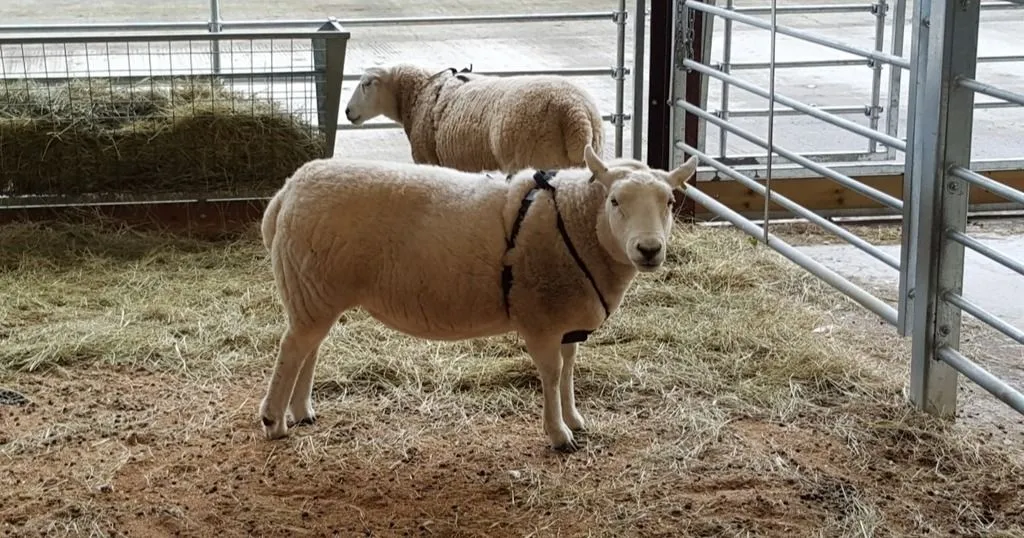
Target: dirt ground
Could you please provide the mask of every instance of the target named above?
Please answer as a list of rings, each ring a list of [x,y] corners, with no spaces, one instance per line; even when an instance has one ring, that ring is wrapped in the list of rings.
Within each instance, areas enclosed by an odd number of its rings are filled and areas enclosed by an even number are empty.
[[[568,455],[550,451],[540,425],[540,385],[518,339],[510,337],[449,344],[418,341],[389,331],[358,311],[347,317],[325,344],[314,393],[319,422],[294,429],[286,440],[264,441],[257,415],[281,325],[280,314],[261,247],[251,237],[201,242],[126,231],[11,225],[0,234],[0,284],[8,292],[0,316],[0,385],[26,396],[30,404],[0,406],[0,532],[7,536],[864,536],[1021,536],[1024,531],[1024,473],[1020,432],[978,429],[963,421],[951,424],[916,413],[903,400],[906,355],[880,324],[777,257],[730,230],[678,229],[666,271],[638,281],[619,314],[582,349],[576,387],[580,409],[589,422],[582,451]]]

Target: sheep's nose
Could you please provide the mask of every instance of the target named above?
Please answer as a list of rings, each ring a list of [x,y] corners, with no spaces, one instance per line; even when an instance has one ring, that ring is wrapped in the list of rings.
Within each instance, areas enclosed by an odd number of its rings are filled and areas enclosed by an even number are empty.
[[[637,244],[637,250],[643,255],[645,259],[651,259],[655,257],[662,249],[662,245],[659,243],[654,243],[649,245]]]
[[[347,117],[350,116],[350,108],[346,106],[345,113]]]

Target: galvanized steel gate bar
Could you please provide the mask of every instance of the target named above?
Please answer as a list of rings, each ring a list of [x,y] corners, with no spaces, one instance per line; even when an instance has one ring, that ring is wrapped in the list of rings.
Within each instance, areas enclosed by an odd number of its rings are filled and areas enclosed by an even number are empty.
[[[887,134],[863,126],[839,118],[834,111],[822,110],[764,90],[727,73],[729,65],[714,66],[696,49],[707,44],[694,29],[710,32],[707,19],[692,16],[695,12],[771,30],[770,23],[698,0],[674,0],[672,12],[675,45],[664,58],[665,49],[652,47],[652,73],[657,55],[673,67],[672,84],[659,84],[658,90],[668,89],[667,99],[674,103],[670,145],[677,149],[663,163],[648,157],[656,165],[674,166],[693,154],[705,165],[793,213],[828,230],[899,273],[900,295],[897,309],[764,230],[769,222],[758,225],[700,190],[701,182],[688,195],[697,203],[756,238],[895,326],[900,334],[912,338],[910,399],[931,414],[952,415],[956,407],[957,372],[963,374],[1016,410],[1024,414],[1024,395],[959,353],[961,312],[966,312],[1015,341],[1024,344],[1024,332],[962,297],[964,249],[969,248],[1024,276],[1024,264],[965,234],[969,188],[982,188],[1016,203],[1024,203],[1024,193],[971,171],[971,127],[975,92],[1004,100],[1005,105],[1024,105],[1024,95],[975,80],[979,12],[987,7],[976,0],[920,0],[913,21],[912,53],[910,60],[879,50],[866,50],[800,30],[775,25],[774,31],[872,60],[875,82],[879,79],[878,62],[892,65],[891,82],[897,93],[902,69],[911,70],[907,142],[895,137],[898,116],[893,109],[886,121]],[[758,135],[731,124],[727,113],[707,112],[702,90],[708,78],[720,79],[726,87],[734,85],[887,147],[889,152],[906,152],[906,191],[902,200],[882,193],[801,154],[778,147]],[[691,120],[709,123],[878,202],[904,218],[904,244],[899,261],[847,230],[775,192],[732,167],[728,155],[711,156],[703,147],[703,140],[688,138]],[[652,83],[652,103],[660,97]],[[894,50],[902,50],[902,36]],[[651,125],[651,133],[664,132]],[[897,12],[906,8],[899,0]]]

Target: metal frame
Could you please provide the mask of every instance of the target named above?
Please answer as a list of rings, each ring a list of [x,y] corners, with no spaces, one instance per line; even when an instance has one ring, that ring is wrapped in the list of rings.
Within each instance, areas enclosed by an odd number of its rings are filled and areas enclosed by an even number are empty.
[[[700,181],[687,192],[689,198],[821,279],[912,338],[910,399],[918,408],[940,416],[954,416],[956,409],[958,374],[962,373],[1017,411],[1024,413],[1024,395],[959,352],[960,320],[964,311],[1016,342],[1024,344],[1024,331],[994,316],[963,296],[964,252],[967,247],[1024,276],[1024,264],[965,234],[971,187],[984,189],[1019,206],[1024,203],[1024,193],[979,174],[977,168],[990,168],[990,162],[971,162],[972,125],[976,92],[1004,101],[989,106],[1024,105],[1024,95],[975,80],[979,15],[982,10],[1002,8],[974,0],[922,0],[916,4],[910,59],[876,50],[863,50],[837,41],[750,17],[735,9],[716,7],[699,0],[675,0],[676,39],[685,42],[675,47],[672,102],[676,111],[673,144],[679,151],[667,165],[675,167],[682,155],[696,155],[704,165],[700,174],[717,173],[748,188],[765,200],[765,214],[760,226],[705,192]],[[722,65],[714,65],[693,50],[704,40],[695,37],[694,26],[703,23],[695,12],[765,29],[788,35],[872,60],[873,86],[881,81],[880,63],[891,66],[890,83],[898,89],[902,69],[910,70],[910,98],[906,141],[895,136],[899,116],[893,110],[884,122],[888,132],[879,132],[880,116],[868,128],[838,117],[844,111],[812,107],[751,84],[729,73],[728,55]],[[777,114],[804,114],[860,136],[888,152],[905,152],[906,177],[903,199],[892,197],[808,156],[781,148],[768,139],[730,123],[729,111],[707,111],[694,87],[710,77],[721,81],[725,87],[735,86],[770,100],[769,120]],[[786,168],[793,176],[796,168],[823,177],[875,201],[904,222],[903,247],[899,260],[819,214],[771,190],[772,169]],[[769,233],[769,201],[798,217],[819,225],[899,273],[900,295],[895,308]],[[683,128],[693,121],[700,121],[740,137],[792,164],[777,166],[774,159],[744,161],[746,171],[735,165],[736,157],[710,155],[699,142],[685,139]],[[896,0],[896,19],[905,16],[905,0]],[[763,184],[748,175],[760,173],[767,167],[769,177]],[[1020,170],[1020,161],[1006,161],[1000,167]],[[774,102],[789,107],[789,111],[772,112]],[[901,35],[893,50],[902,49]],[[864,163],[848,167],[864,169]],[[873,88],[872,99],[880,98]]]
[[[243,72],[224,73],[217,58],[220,47],[211,47],[211,67],[207,69],[197,67],[189,71],[188,76],[210,77],[214,79],[263,81],[290,80],[300,76],[311,80],[316,96],[317,129],[324,135],[323,157],[333,156],[337,132],[336,126],[341,106],[342,77],[350,33],[335,20],[329,19],[314,29],[281,27],[273,29],[238,28],[226,29],[223,24],[211,24],[210,28],[183,29],[173,32],[147,25],[138,25],[112,36],[108,33],[88,26],[78,26],[74,32],[42,31],[22,32],[0,31],[0,46],[55,45],[85,45],[103,43],[188,43],[206,41],[212,44],[237,40],[309,40],[313,63],[313,70],[253,69]],[[63,196],[59,195],[0,197],[0,208],[53,206],[73,203],[80,205],[117,202],[181,201],[181,195],[112,195]],[[98,75],[90,72],[85,78],[101,78],[119,83],[172,79],[181,75],[161,74]],[[67,81],[69,77],[45,73],[22,77],[7,77],[6,80],[25,80],[51,83]],[[189,200],[197,196],[214,199],[224,193],[190,193],[184,197]],[[244,197],[251,193],[238,193]]]
[[[959,352],[962,311],[967,313],[1023,345],[1024,332],[993,316],[963,297],[965,247],[969,248],[1023,275],[1024,265],[965,235],[970,186],[982,187],[1017,202],[1024,201],[1024,193],[1000,185],[969,170],[975,93],[981,93],[1024,106],[1024,96],[975,81],[980,12],[979,3],[971,0],[920,0],[915,21],[914,47],[916,62],[912,99],[915,109],[911,117],[913,128],[908,205],[904,219],[912,225],[904,236],[905,261],[901,294],[901,330],[912,337],[910,400],[919,408],[936,415],[951,417],[956,414],[958,378],[960,372],[1014,409],[1024,415],[1024,395]]]
[[[558,69],[477,71],[481,74],[504,76],[528,74],[553,74],[573,77],[594,76],[609,76],[615,80],[615,109],[601,118],[613,125],[614,152],[617,157],[623,154],[625,122],[633,120],[633,115],[625,112],[625,86],[627,76],[636,69],[633,79],[634,112],[642,114],[641,101],[644,89],[643,70],[635,68],[643,61],[645,13],[643,0],[638,0],[634,14],[635,26],[634,69],[626,66],[626,27],[629,15],[626,0],[618,0],[614,11],[537,14],[503,14],[468,16],[387,17],[344,19],[329,18],[333,23],[345,28],[391,26],[411,26],[465,24],[497,24],[586,21],[612,21],[616,26],[616,64],[609,67]],[[210,16],[207,22],[192,21],[174,22],[65,24],[0,25],[0,36],[12,33],[23,34],[80,32],[122,35],[128,32],[205,32],[213,36],[223,32],[280,30],[284,28],[316,29],[324,25],[322,20],[225,21],[220,17],[220,0],[210,0]],[[375,122],[361,125],[338,125],[338,130],[397,129],[398,125],[392,122]],[[642,125],[636,121],[631,132],[632,154],[638,159],[642,148]],[[213,60],[214,72],[220,72],[220,57],[217,47],[213,46]],[[357,81],[362,74],[342,74],[342,81]]]
[[[906,16],[906,0],[870,0],[866,2],[827,5],[781,6],[776,9],[779,15],[827,13],[869,14],[875,18],[873,50],[863,49],[805,31],[780,25],[777,32],[858,56],[862,59],[847,59],[775,62],[774,68],[799,69],[826,67],[868,67],[871,71],[871,96],[864,106],[820,106],[813,109],[836,116],[864,116],[869,118],[867,129],[887,136],[889,140],[901,140],[898,136],[901,99],[902,71],[910,66],[901,57],[903,52]],[[732,62],[733,23],[738,22],[766,29],[770,26],[768,22],[755,16],[769,14],[770,8],[733,7],[733,0],[726,0],[725,6],[708,9],[693,8],[724,20],[722,60],[718,64],[700,61],[727,77],[739,71],[769,70],[769,62]],[[834,151],[803,154],[818,162],[902,162],[898,155],[900,148],[869,137],[864,150]],[[716,109],[709,108],[707,101],[701,101],[699,106],[724,120],[741,117],[768,117],[769,108],[733,109],[729,105],[731,80],[716,77],[721,83],[720,97]],[[724,163],[766,163],[766,154],[732,154],[728,152],[729,133],[719,129],[717,157]],[[981,5],[982,10],[1002,10],[1021,8],[1019,3],[987,2]],[[1024,55],[979,57],[978,62],[1007,62],[1024,60]],[[1015,105],[997,101],[975,103],[976,108],[999,108]],[[883,72],[888,69],[888,95],[883,105],[881,95]],[[891,43],[888,51],[883,50],[887,20],[891,21]],[[775,110],[775,116],[799,115],[806,112],[784,108]],[[701,34],[702,20],[693,20],[689,31]],[[705,148],[703,137],[694,145]],[[676,162],[685,156],[675,155]]]

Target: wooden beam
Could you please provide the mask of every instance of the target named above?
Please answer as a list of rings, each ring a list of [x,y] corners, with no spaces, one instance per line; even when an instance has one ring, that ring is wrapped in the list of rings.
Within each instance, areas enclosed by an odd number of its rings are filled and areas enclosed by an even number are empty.
[[[855,215],[857,211],[886,209],[883,205],[854,191],[850,190],[827,178],[811,177],[807,178],[781,178],[772,180],[772,190],[811,210],[818,211],[843,211]],[[728,180],[698,181],[699,189],[735,211],[748,216],[760,216],[763,211],[764,198],[750,189],[735,181]],[[903,196],[903,174],[854,177],[860,182],[898,198]],[[1013,188],[1024,190],[1024,170],[980,172],[985,176]],[[973,186],[970,191],[970,204],[983,206],[1010,203],[997,195]],[[707,209],[698,205],[694,214],[697,220],[706,220],[713,216]],[[771,212],[789,213],[772,202],[769,206]],[[757,182],[763,185],[763,180]]]

